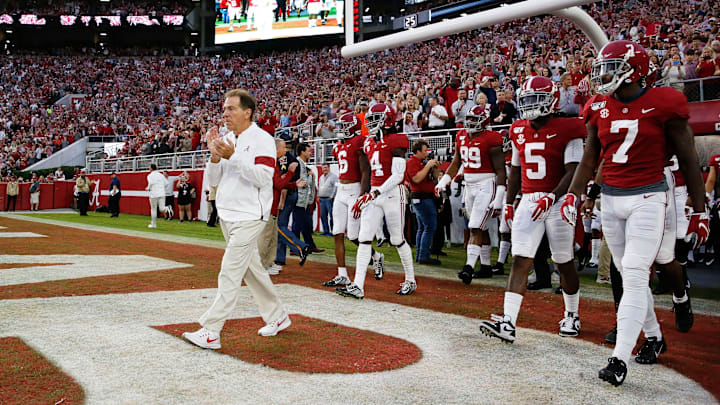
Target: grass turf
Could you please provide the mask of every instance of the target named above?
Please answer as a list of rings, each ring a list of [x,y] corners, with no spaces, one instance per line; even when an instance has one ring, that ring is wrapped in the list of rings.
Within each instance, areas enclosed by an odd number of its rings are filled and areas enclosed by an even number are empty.
[[[205,222],[200,221],[186,222],[181,223],[176,219],[169,221],[158,219],[158,227],[153,229],[146,227],[149,223],[149,217],[140,215],[123,214],[116,218],[110,218],[109,214],[103,213],[88,212],[88,217],[83,217],[73,214],[38,213],[24,215],[55,220],[121,229],[161,234],[169,234],[218,241],[224,241],[220,227],[208,227]],[[442,263],[439,267],[448,270],[459,271],[465,263],[465,250],[458,244],[451,247],[442,249],[448,256],[439,258]],[[692,297],[716,300],[720,300],[720,289],[716,288],[693,285],[692,290]],[[332,255],[334,248],[334,239],[315,233],[313,238],[318,248],[325,249],[327,255]],[[598,284],[595,282],[596,274],[584,271],[579,273],[581,285],[590,285],[610,288],[609,285]],[[386,262],[400,264],[400,259],[395,249],[386,245],[379,251],[385,254]],[[354,257],[358,248],[355,245],[345,240],[346,257]],[[497,259],[497,249],[494,248],[491,255],[491,262],[495,263]],[[513,260],[508,256],[508,262],[505,267],[507,275]]]

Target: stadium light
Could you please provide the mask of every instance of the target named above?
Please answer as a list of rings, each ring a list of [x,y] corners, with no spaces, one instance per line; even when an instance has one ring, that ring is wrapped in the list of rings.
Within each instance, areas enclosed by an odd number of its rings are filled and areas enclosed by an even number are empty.
[[[483,11],[445,21],[430,24],[410,30],[387,35],[358,43],[346,42],[346,46],[341,49],[342,56],[346,58],[358,56],[415,43],[477,29],[518,19],[527,18],[544,14],[555,14],[570,19],[586,34],[595,48],[599,49],[608,42],[607,37],[600,26],[586,13],[577,6],[593,3],[598,0],[528,0],[514,4]]]
[[[14,32],[11,30],[6,30],[5,32],[8,34],[12,34]]]
[[[190,34],[191,36],[195,36],[199,35],[198,32],[191,32]]]
[[[106,32],[100,32],[100,33],[99,35],[104,37],[108,35],[107,34]]]

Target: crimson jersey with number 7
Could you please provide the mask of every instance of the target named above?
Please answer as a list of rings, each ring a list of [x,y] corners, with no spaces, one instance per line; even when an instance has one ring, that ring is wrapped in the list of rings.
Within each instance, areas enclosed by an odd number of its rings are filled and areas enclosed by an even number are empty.
[[[638,98],[627,104],[621,102],[612,96],[595,95],[586,105],[584,111],[585,120],[597,129],[598,138],[602,147],[599,161],[603,161],[603,183],[613,187],[624,188],[631,188],[658,183],[664,178],[664,167],[667,161],[667,147],[665,133],[665,122],[676,119],[689,119],[688,102],[682,93],[670,87],[659,87],[649,89]]]
[[[575,118],[551,118],[543,127],[536,131],[531,125],[530,120],[519,120],[514,122],[510,129],[510,137],[518,154],[519,162],[513,161],[513,165],[521,167],[522,193],[547,192],[554,190],[566,172],[565,165],[565,148],[573,139],[584,139],[586,135],[586,129],[582,120]]]
[[[399,148],[404,149],[409,149],[409,141],[406,135],[397,133],[384,136],[381,141],[375,141],[373,137],[368,137],[365,142],[364,149],[369,161],[371,176],[371,186],[376,187],[380,186],[389,178],[392,173],[392,162],[393,158],[392,151]]]
[[[365,137],[357,135],[349,139],[345,139],[344,142],[339,142],[333,149],[333,154],[338,162],[339,174],[339,179],[357,182],[361,181],[361,173],[359,165],[357,152],[363,150]]]

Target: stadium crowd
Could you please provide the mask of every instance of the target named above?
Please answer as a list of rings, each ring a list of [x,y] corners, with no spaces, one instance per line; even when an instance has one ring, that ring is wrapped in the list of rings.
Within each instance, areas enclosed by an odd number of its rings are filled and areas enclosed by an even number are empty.
[[[95,0],[76,0],[61,2],[50,0],[1,0],[0,5],[0,13],[20,14],[55,15],[117,15],[121,16],[132,15],[148,15],[152,16],[167,15],[183,15],[190,9],[190,2],[178,0],[145,1],[127,0],[114,0],[110,2],[102,2]]]
[[[468,99],[465,108],[480,101],[492,104],[494,124],[510,124],[515,117],[515,91],[527,76],[543,75],[563,84],[562,114],[577,114],[578,107],[589,95],[589,86],[584,86],[594,52],[582,33],[568,21],[550,15],[496,26],[350,60],[341,59],[338,48],[228,57],[134,57],[126,56],[90,57],[77,55],[50,59],[32,55],[13,55],[0,62],[4,79],[0,86],[0,171],[21,170],[82,137],[96,135],[118,135],[125,145],[118,154],[128,156],[204,149],[203,137],[210,122],[214,122],[218,96],[226,88],[245,87],[266,103],[259,106],[259,125],[272,134],[278,128],[308,124],[305,133],[288,131],[293,138],[334,137],[332,122],[339,114],[385,101],[401,113],[396,116],[407,130],[438,128],[429,121],[433,95],[449,115],[443,127],[452,127],[463,121],[452,108],[459,95]],[[649,49],[660,74],[672,81],[720,75],[720,41],[718,37],[718,6],[709,0],[682,2],[607,2],[592,4],[587,10],[602,24],[611,39],[634,39]],[[65,94],[83,94],[88,96],[72,108],[52,105]],[[697,85],[690,84],[684,89],[689,99],[696,97]],[[707,83],[706,96],[716,91],[717,83]],[[141,8],[143,3],[127,2]],[[172,3],[152,3],[158,7]],[[19,6],[7,1],[4,6]]]

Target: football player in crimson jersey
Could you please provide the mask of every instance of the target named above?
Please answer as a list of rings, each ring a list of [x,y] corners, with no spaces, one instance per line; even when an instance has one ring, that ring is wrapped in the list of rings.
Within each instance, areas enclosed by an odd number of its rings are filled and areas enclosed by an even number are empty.
[[[344,238],[346,234],[348,239],[357,245],[360,228],[359,218],[355,218],[351,210],[357,199],[369,189],[370,175],[368,159],[363,150],[365,138],[360,135],[361,123],[357,116],[352,113],[347,113],[338,118],[338,134],[343,138],[333,149],[333,154],[338,162],[339,176],[339,183],[333,206],[333,232],[335,243],[335,255],[338,268],[338,273],[336,277],[324,283],[324,286],[335,287],[345,286],[350,283],[345,262],[345,243]],[[373,250],[371,254],[375,268],[376,278],[382,278],[384,271],[384,255]]]
[[[627,364],[641,329],[646,328],[656,322],[651,291],[648,286],[650,265],[655,261],[662,242],[669,188],[664,172],[668,148],[675,152],[693,204],[693,211],[687,234],[696,238],[696,244],[701,244],[707,239],[708,221],[705,210],[702,180],[694,146],[693,135],[688,123],[688,106],[684,95],[671,87],[643,88],[642,81],[649,71],[649,56],[641,46],[629,41],[614,41],[605,45],[594,62],[591,77],[599,93],[585,105],[584,114],[588,135],[584,153],[562,205],[562,217],[569,223],[574,224],[576,219],[576,201],[599,162],[603,160],[602,213],[603,231],[615,264],[622,275],[624,293],[617,312],[618,333],[615,348],[607,366],[599,371],[599,377],[616,386],[622,384],[627,374]],[[685,295],[675,302],[682,304],[688,300]]]
[[[239,28],[242,15],[241,12],[241,4],[240,0],[227,0],[227,9],[228,9],[227,13],[230,25],[228,32],[233,32],[236,25]],[[234,25],[232,22],[236,20],[237,21]]]
[[[565,194],[582,152],[585,129],[582,121],[576,118],[555,118],[560,92],[550,79],[535,75],[522,84],[518,97],[518,108],[523,119],[514,122],[510,129],[513,151],[505,208],[505,220],[511,229],[513,262],[504,299],[504,316],[493,315],[491,321],[482,321],[480,328],[483,333],[510,343],[515,340],[515,327],[523,296],[527,288],[528,273],[544,234],[547,236],[553,260],[560,271],[565,309],[559,332],[560,336],[577,336],[581,327],[578,314],[579,300],[579,280],[573,260],[574,254],[573,248],[575,228],[563,221],[560,215],[560,202],[555,198]],[[522,197],[515,213],[512,205],[521,186]]]
[[[354,204],[353,211],[361,221],[354,282],[335,290],[338,294],[359,299],[364,298],[364,281],[371,254],[371,243],[384,217],[390,234],[390,243],[397,248],[405,273],[405,279],[397,293],[401,295],[411,294],[416,288],[412,252],[410,247],[404,239],[403,234],[406,198],[403,183],[405,175],[406,162],[405,157],[410,144],[406,135],[395,133],[395,111],[387,104],[379,103],[372,106],[366,116],[366,123],[372,137],[366,139],[365,152],[369,158],[371,177],[371,191],[361,196]]]
[[[471,108],[466,115],[465,128],[457,132],[454,158],[447,171],[435,187],[435,192],[438,196],[455,176],[462,165],[466,185],[464,201],[466,211],[469,215],[468,227],[471,233],[467,248],[467,261],[457,276],[466,284],[470,284],[473,278],[487,278],[492,277],[490,257],[491,249],[489,234],[487,230],[490,218],[499,216],[502,209],[505,193],[505,172],[502,134],[486,129],[490,116],[489,108],[477,105]],[[481,270],[474,273],[474,268],[479,256],[481,261]]]

